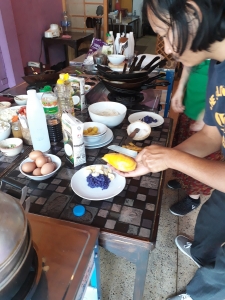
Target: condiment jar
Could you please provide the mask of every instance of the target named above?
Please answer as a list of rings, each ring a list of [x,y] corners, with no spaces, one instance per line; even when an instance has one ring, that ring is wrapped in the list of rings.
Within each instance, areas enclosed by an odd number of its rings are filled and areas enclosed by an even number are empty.
[[[12,120],[12,131],[13,137],[18,138],[23,138],[22,134],[20,120],[19,122],[18,116],[14,116]]]

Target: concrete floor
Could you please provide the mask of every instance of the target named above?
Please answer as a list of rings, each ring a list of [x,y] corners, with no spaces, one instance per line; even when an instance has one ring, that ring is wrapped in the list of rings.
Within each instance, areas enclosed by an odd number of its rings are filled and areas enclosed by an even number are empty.
[[[159,225],[157,239],[155,248],[149,256],[148,267],[143,300],[163,300],[170,296],[178,293],[184,291],[187,284],[193,276],[197,269],[195,263],[177,249],[174,242],[175,237],[179,234],[187,235],[188,237],[193,238],[194,227],[200,207],[188,215],[183,217],[176,217],[169,212],[169,207],[174,203],[186,196],[183,191],[169,189],[166,185],[167,181],[172,179],[172,170],[167,170],[165,184],[163,191],[163,195]],[[133,300],[133,290],[135,272],[135,265],[122,258],[116,256],[102,248],[101,247],[100,251],[102,298],[104,300]],[[140,39],[136,44],[145,45],[149,45],[145,52],[146,53],[154,54],[155,44],[155,37],[146,36]],[[176,124],[177,115],[171,111],[169,117],[174,118],[174,129]],[[204,195],[201,199],[201,204],[207,200]],[[174,83],[174,91],[176,87],[177,82]]]

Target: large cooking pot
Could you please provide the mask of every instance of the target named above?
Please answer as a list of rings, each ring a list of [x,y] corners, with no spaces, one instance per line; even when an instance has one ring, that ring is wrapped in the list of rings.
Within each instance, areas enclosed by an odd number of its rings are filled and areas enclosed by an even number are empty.
[[[16,293],[19,288],[17,282],[19,277],[23,278],[29,271],[29,266],[26,271],[22,266],[27,264],[31,260],[32,254],[32,245],[31,233],[28,229],[28,223],[25,212],[29,210],[30,203],[29,202],[29,197],[26,203],[26,209],[24,210],[22,205],[26,197],[27,188],[11,179],[2,179],[1,185],[1,189],[3,189],[6,182],[22,190],[22,195],[20,201],[17,199],[7,194],[0,190],[0,208],[1,206],[0,215],[0,299],[10,299],[8,292],[9,291]],[[21,268],[23,271],[18,277],[16,275]],[[15,285],[18,289],[14,291]],[[14,277],[17,279],[13,281]]]

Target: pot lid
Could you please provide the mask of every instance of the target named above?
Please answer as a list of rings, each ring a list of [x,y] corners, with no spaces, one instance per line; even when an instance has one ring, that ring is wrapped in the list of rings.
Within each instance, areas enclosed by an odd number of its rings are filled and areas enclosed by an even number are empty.
[[[24,233],[26,233],[27,220],[23,208],[17,199],[7,194],[0,191],[0,270],[2,265],[14,252],[20,244],[24,237]]]

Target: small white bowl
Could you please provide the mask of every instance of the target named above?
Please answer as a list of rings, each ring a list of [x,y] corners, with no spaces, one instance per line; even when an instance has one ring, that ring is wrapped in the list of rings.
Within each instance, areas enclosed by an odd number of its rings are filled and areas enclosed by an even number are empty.
[[[132,123],[127,127],[127,134],[129,135],[137,128],[141,129],[140,130],[134,137],[133,140],[139,141],[142,140],[146,139],[150,134],[151,132],[151,128],[147,123],[140,121],[136,121]]]
[[[7,101],[1,101],[0,104],[0,111],[2,109],[9,108],[11,105],[11,103]]]
[[[11,131],[11,128],[10,123],[9,123],[5,121],[1,121],[0,119],[0,141],[7,139],[10,135]]]
[[[119,54],[110,54],[112,55],[108,55],[108,58],[110,62],[114,65],[118,65],[122,63],[125,59],[125,55]]]
[[[22,170],[22,165],[27,162],[32,162],[34,161],[29,158],[26,158],[26,159],[22,161],[19,167],[20,172],[25,176],[31,179],[36,181],[40,181],[45,180],[51,177],[58,171],[61,166],[61,160],[58,156],[50,154],[45,154],[45,156],[50,157],[52,162],[54,162],[56,165],[56,169],[52,172],[46,175],[39,176],[35,176],[28,174],[24,173]]]
[[[84,130],[85,130],[91,127],[97,127],[99,133],[95,135],[85,135],[84,133],[84,142],[87,143],[95,143],[101,141],[101,140],[105,135],[107,131],[107,126],[102,123],[96,122],[85,122],[84,125]]]
[[[14,96],[14,101],[19,105],[26,105],[27,103],[28,95],[19,95],[15,97]]]
[[[124,120],[127,110],[126,106],[120,103],[116,102],[106,101],[102,101],[104,102],[97,102],[93,104],[91,104],[88,108],[89,114],[92,121],[102,123],[111,128],[116,126],[120,124]],[[117,113],[113,115],[112,116],[113,113]]]
[[[9,138],[0,142],[0,151],[6,156],[15,156],[17,155],[22,151],[23,147],[23,140],[19,138]]]

